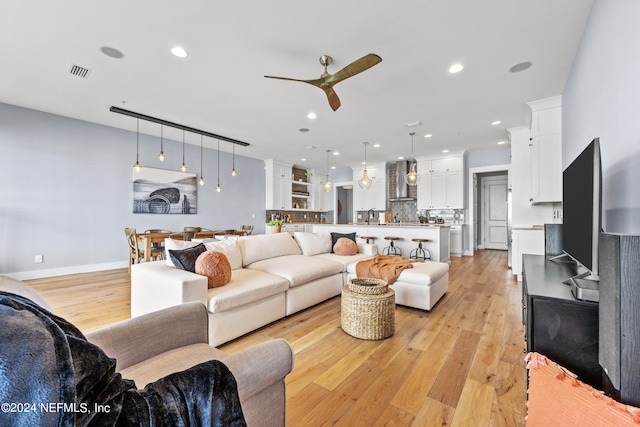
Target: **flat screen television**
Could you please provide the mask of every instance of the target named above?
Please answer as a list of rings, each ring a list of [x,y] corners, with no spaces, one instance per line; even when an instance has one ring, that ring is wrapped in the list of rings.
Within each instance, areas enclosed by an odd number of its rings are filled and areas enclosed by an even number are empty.
[[[580,274],[573,279],[598,280],[598,257],[599,235],[602,229],[601,222],[602,200],[602,170],[599,138],[595,138],[576,158],[563,172],[563,215],[562,240],[563,252],[589,271]]]

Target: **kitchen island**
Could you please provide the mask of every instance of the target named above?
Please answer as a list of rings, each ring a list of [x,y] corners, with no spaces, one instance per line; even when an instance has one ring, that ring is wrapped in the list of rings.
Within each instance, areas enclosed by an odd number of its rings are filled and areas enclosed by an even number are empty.
[[[360,236],[372,236],[376,238],[374,242],[377,245],[378,253],[382,253],[383,249],[391,243],[383,238],[387,236],[393,236],[401,238],[393,244],[401,249],[403,257],[408,258],[412,250],[416,248],[418,244],[410,240],[414,238],[421,238],[430,240],[423,244],[423,248],[428,249],[431,253],[432,260],[443,262],[450,263],[450,227],[446,225],[422,224],[409,224],[397,223],[382,225],[372,224],[368,225],[366,224],[317,224],[313,225],[313,233],[319,233],[326,232],[349,233],[355,232],[357,243],[364,243]]]

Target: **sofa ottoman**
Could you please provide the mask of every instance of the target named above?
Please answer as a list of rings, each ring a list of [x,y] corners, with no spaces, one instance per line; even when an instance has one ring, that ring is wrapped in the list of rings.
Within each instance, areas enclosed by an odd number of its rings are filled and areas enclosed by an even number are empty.
[[[402,271],[397,280],[391,287],[395,292],[395,298],[396,304],[426,310],[431,310],[436,303],[442,298],[448,289],[448,275],[449,265],[446,263],[430,261],[412,263],[413,268],[409,268]],[[347,278],[349,279],[357,277],[356,272],[356,263],[350,264],[347,268]]]

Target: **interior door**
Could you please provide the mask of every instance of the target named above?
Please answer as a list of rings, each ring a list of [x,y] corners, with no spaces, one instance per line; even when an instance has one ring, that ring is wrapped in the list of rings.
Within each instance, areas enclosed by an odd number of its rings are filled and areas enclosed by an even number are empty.
[[[483,237],[485,249],[495,249],[508,250],[507,231],[507,194],[508,184],[506,175],[497,176],[483,177],[482,182],[483,225]]]

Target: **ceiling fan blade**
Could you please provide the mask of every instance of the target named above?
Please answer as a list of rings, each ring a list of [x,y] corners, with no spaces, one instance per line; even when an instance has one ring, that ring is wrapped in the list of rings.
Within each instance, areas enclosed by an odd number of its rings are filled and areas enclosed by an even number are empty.
[[[266,78],[277,79],[284,80],[301,82],[313,85],[313,86],[320,87],[324,83],[324,79],[314,79],[310,80],[296,79],[283,77],[271,76],[263,76]]]
[[[375,54],[368,54],[357,60],[325,79],[326,83],[334,85],[341,81],[360,73],[374,66],[382,61],[381,57]]]
[[[336,111],[341,105],[341,103],[336,93],[331,86],[325,86],[321,88],[325,91],[330,105],[333,111]]]

